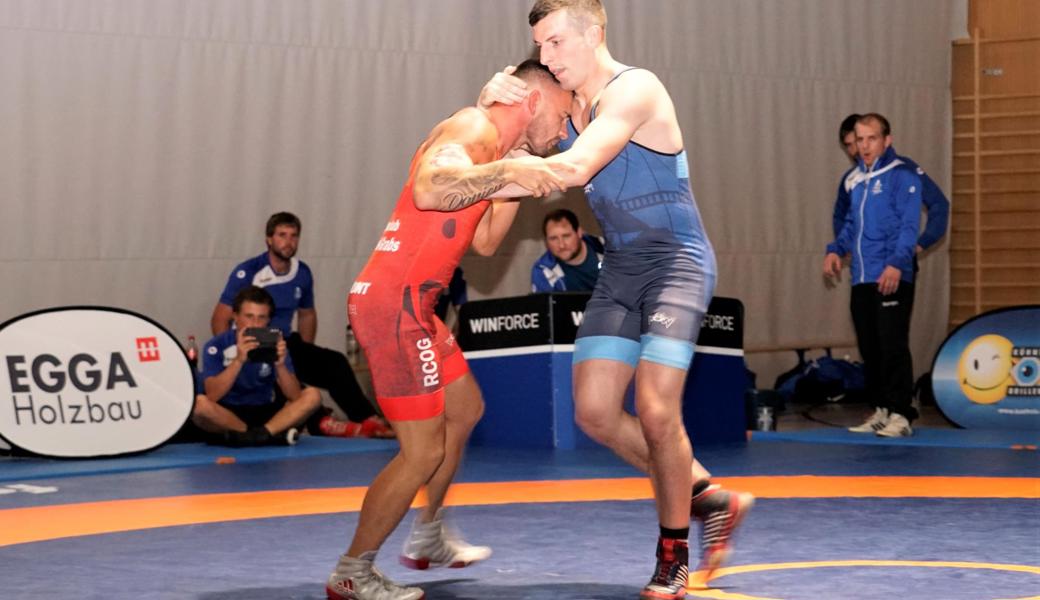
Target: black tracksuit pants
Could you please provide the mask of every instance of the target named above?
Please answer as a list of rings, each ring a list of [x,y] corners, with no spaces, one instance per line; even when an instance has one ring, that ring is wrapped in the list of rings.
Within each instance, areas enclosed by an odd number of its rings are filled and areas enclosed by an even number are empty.
[[[859,350],[864,363],[867,396],[874,405],[902,415],[911,421],[919,415],[912,405],[913,391],[913,377],[912,358],[909,346],[909,332],[914,293],[914,284],[901,281],[896,292],[886,297],[879,293],[876,283],[853,285],[851,295],[851,309]]]
[[[293,332],[287,340],[287,347],[298,379],[301,383],[311,386],[326,389],[336,404],[347,416],[350,421],[360,422],[377,413],[372,404],[362,390],[347,359],[342,353],[315,345],[304,341],[298,332]]]

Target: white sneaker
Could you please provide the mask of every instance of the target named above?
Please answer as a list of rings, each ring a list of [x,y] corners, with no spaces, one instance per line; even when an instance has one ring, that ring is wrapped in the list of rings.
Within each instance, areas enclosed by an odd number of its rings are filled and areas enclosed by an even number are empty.
[[[878,436],[893,438],[898,437],[908,437],[913,435],[913,431],[908,420],[903,415],[896,413],[892,413],[889,417],[886,425],[875,433]]]
[[[463,568],[473,563],[485,560],[492,554],[492,550],[485,546],[474,546],[465,542],[449,527],[444,522],[441,511],[438,511],[436,519],[428,523],[420,523],[418,517],[413,523],[412,529],[404,546],[400,560],[401,564],[412,569],[423,570],[434,567]]]
[[[848,428],[848,431],[858,433],[875,433],[883,429],[886,425],[889,419],[889,413],[887,409],[879,407],[875,411],[864,423],[858,426]]]
[[[372,565],[377,552],[370,551],[357,558],[342,555],[336,568],[327,581],[326,591],[328,600],[424,600],[425,594],[420,588],[399,586],[388,579]]]

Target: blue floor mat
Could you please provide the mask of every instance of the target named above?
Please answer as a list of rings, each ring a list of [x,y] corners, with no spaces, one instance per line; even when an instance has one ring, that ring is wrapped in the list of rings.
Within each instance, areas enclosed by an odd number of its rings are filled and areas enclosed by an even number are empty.
[[[811,443],[842,444],[860,444],[894,446],[921,446],[955,448],[1011,449],[1030,446],[1033,451],[1040,445],[1040,432],[1024,430],[1017,431],[1001,430],[977,430],[942,428],[915,428],[913,436],[905,438],[885,438],[871,434],[853,433],[844,428],[832,427],[791,431],[754,431],[751,438],[756,441],[781,441]]]
[[[222,523],[64,539],[0,548],[5,600],[26,600],[55,596],[55,590],[74,590],[76,598],[191,600],[323,600],[323,583],[357,524],[356,512]],[[629,600],[636,597],[653,570],[657,525],[652,501],[459,507],[450,511],[467,540],[494,548],[492,559],[462,570],[408,571],[395,560],[411,518],[396,530],[380,552],[378,564],[392,579],[425,587],[429,600]],[[731,565],[772,565],[776,563],[875,560],[1040,565],[1036,539],[1040,507],[1034,500],[874,499],[761,499],[738,533]],[[725,576],[715,585],[734,597],[797,600],[860,600],[898,598],[907,600],[1019,598],[1037,593],[1040,575],[1019,572],[951,567],[821,567],[809,569],[775,569]],[[55,565],[60,565],[60,581],[54,579]]]
[[[397,441],[359,438],[352,439],[304,436],[296,446],[273,446],[249,448],[230,448],[199,443],[169,444],[149,452],[131,456],[97,459],[56,459],[33,457],[10,457],[0,458],[0,482],[33,479],[122,473],[214,464],[220,459],[230,457],[237,463],[247,463],[286,459],[336,455],[398,449]]]

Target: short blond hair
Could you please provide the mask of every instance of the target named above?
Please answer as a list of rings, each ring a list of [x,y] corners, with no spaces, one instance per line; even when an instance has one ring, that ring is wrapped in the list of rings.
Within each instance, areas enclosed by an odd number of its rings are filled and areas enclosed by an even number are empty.
[[[567,10],[569,17],[577,28],[583,30],[592,25],[598,25],[605,29],[607,21],[606,13],[601,0],[537,0],[529,13],[529,23],[532,27],[552,13],[561,10]]]

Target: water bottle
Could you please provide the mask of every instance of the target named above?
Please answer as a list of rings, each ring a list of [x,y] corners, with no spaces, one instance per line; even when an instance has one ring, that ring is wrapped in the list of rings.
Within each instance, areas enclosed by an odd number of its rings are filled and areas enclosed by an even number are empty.
[[[760,431],[774,431],[776,428],[773,408],[769,406],[757,406],[757,429]]]
[[[184,350],[187,358],[193,370],[198,370],[198,352],[199,352],[195,336],[189,335],[187,339],[187,343]]]

